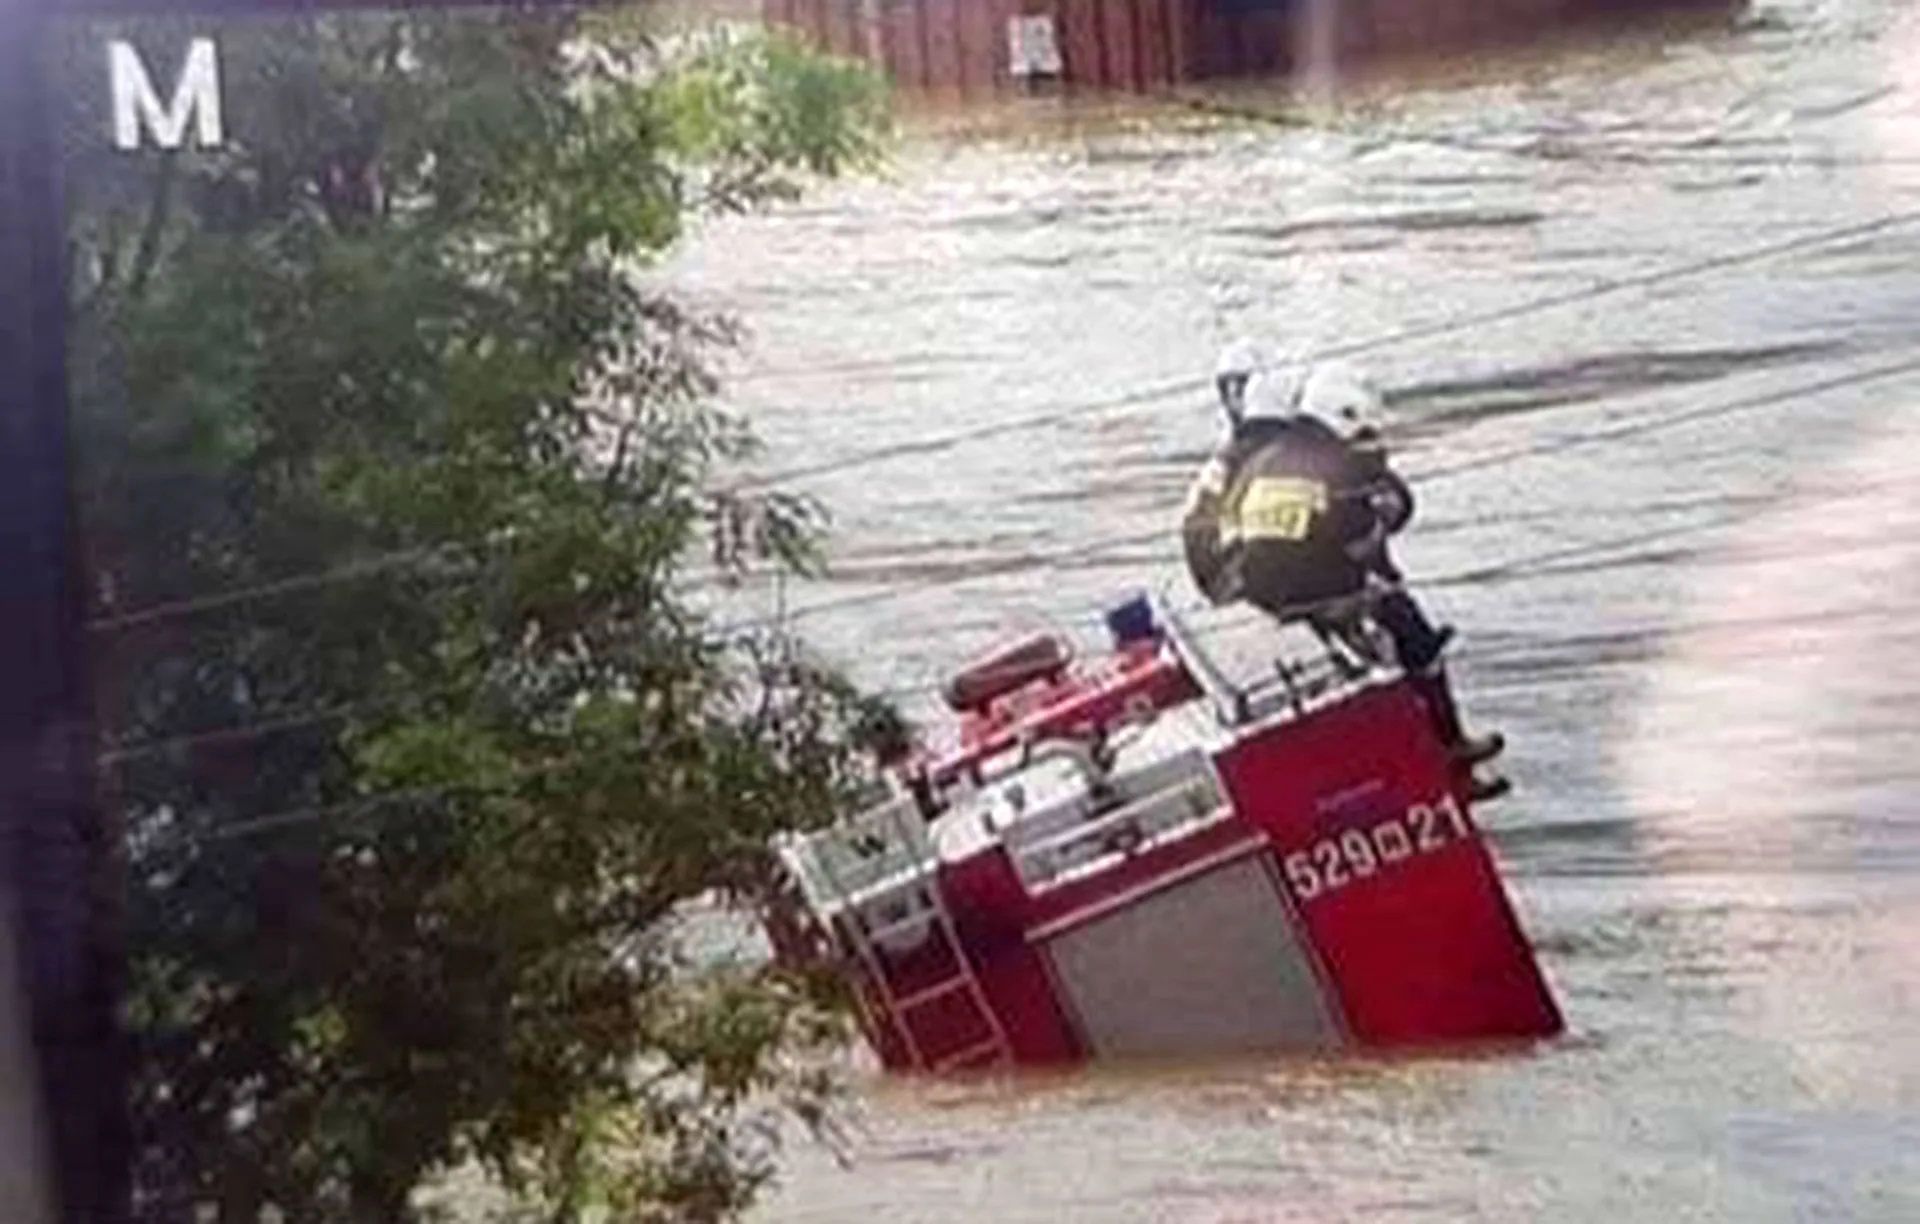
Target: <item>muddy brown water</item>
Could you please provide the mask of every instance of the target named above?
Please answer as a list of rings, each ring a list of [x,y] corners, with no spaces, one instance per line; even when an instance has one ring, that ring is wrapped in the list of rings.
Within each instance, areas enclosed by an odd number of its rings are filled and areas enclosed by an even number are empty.
[[[1564,1041],[1497,1057],[1250,1059],[929,1087],[861,1079],[848,1168],[800,1140],[758,1220],[1920,1219],[1920,702],[1920,488],[1920,13],[1886,0],[1785,0],[1724,19],[1654,26],[1340,83],[1305,103],[1259,87],[1220,92],[1239,119],[1153,102],[1095,109],[1044,101],[913,125],[886,178],[846,184],[776,214],[709,229],[665,273],[753,328],[728,392],[770,443],[763,470],[836,511],[832,578],[735,599],[738,616],[782,609],[857,676],[919,708],[948,666],[1007,634],[1047,623],[1093,633],[1102,604],[1151,584],[1187,600],[1171,532],[1180,497],[1214,425],[1203,380],[1217,345],[1242,331],[1299,350],[1398,336],[1353,357],[1389,390],[1402,469],[1422,474],[1420,516],[1399,551],[1437,613],[1461,628],[1457,675],[1473,721],[1507,731],[1516,795],[1486,813],[1513,895],[1572,1024]],[[1696,264],[1806,239],[1772,258]]]

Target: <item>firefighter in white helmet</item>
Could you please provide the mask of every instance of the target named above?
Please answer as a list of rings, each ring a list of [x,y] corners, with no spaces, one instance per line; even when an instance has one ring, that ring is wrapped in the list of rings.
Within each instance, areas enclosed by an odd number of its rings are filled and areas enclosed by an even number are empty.
[[[1504,745],[1499,736],[1469,738],[1462,729],[1440,657],[1453,631],[1435,627],[1401,585],[1385,550],[1385,537],[1411,514],[1410,495],[1386,467],[1374,421],[1362,419],[1370,404],[1335,395],[1334,374],[1264,370],[1248,378],[1232,434],[1210,459],[1190,490],[1183,525],[1183,541],[1190,571],[1199,589],[1216,605],[1244,599],[1281,620],[1305,620],[1327,633],[1321,610],[1364,594],[1370,615],[1392,637],[1398,662],[1427,701],[1442,739],[1457,756],[1471,763],[1489,759]],[[1476,785],[1479,798],[1505,791],[1502,779]],[[1321,416],[1354,424],[1351,439]]]
[[[1249,340],[1238,339],[1223,348],[1216,361],[1214,376],[1216,393],[1223,416],[1223,435],[1229,435],[1238,425],[1244,410],[1246,388],[1251,377],[1268,363],[1261,348]]]

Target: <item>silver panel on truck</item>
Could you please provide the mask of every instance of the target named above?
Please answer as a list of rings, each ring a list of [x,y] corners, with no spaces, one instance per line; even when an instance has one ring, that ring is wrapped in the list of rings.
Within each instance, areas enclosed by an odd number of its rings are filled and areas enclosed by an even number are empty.
[[[1340,1027],[1259,853],[1159,891],[1049,939],[1044,948],[1093,1056],[1164,1056],[1293,1047],[1332,1047],[1342,1043]]]

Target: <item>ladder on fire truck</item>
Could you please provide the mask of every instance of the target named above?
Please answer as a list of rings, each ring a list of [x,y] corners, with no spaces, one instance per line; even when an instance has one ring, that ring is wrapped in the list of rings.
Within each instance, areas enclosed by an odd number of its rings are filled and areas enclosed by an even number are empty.
[[[911,796],[901,796],[805,839],[792,859],[801,887],[816,915],[858,958],[888,1024],[897,1032],[914,1067],[932,1073],[1012,1064],[1012,1050],[1001,1022],[984,991],[956,929],[938,877],[939,859]],[[888,942],[923,931],[938,941],[953,967],[946,975],[903,991],[888,967]],[[912,1018],[936,1002],[964,998],[986,1036],[945,1052],[929,1052]],[[878,1024],[861,990],[855,998],[877,1032]],[[876,920],[872,912],[888,902],[888,912]]]

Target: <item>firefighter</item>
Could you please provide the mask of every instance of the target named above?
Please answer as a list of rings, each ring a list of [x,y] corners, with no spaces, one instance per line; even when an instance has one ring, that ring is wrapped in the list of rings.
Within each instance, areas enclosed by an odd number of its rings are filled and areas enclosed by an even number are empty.
[[[1263,351],[1251,341],[1241,339],[1228,344],[1218,356],[1215,368],[1215,389],[1222,415],[1222,442],[1239,426],[1244,409],[1246,387],[1252,376],[1267,364]]]
[[[1372,382],[1344,362],[1330,362],[1315,367],[1300,390],[1299,412],[1317,419],[1344,439],[1353,455],[1352,477],[1355,488],[1362,488],[1374,514],[1373,531],[1364,539],[1351,543],[1348,550],[1366,567],[1392,584],[1401,582],[1401,574],[1387,553],[1386,539],[1404,529],[1414,514],[1414,498],[1410,487],[1390,466],[1380,426],[1384,400]]]
[[[1236,425],[1194,481],[1185,506],[1182,536],[1190,573],[1202,593],[1216,605],[1245,599],[1281,621],[1305,620],[1326,634],[1329,620],[1362,596],[1368,612],[1393,640],[1397,661],[1428,704],[1441,739],[1458,758],[1470,764],[1488,760],[1503,748],[1501,736],[1469,737],[1462,728],[1441,657],[1453,630],[1434,626],[1399,582],[1384,546],[1390,523],[1403,526],[1411,511],[1410,494],[1401,500],[1392,490],[1406,488],[1387,468],[1374,430],[1357,444],[1303,407],[1314,391],[1315,374],[1266,371],[1250,377]],[[1476,798],[1487,798],[1509,789],[1503,778],[1476,783]]]

